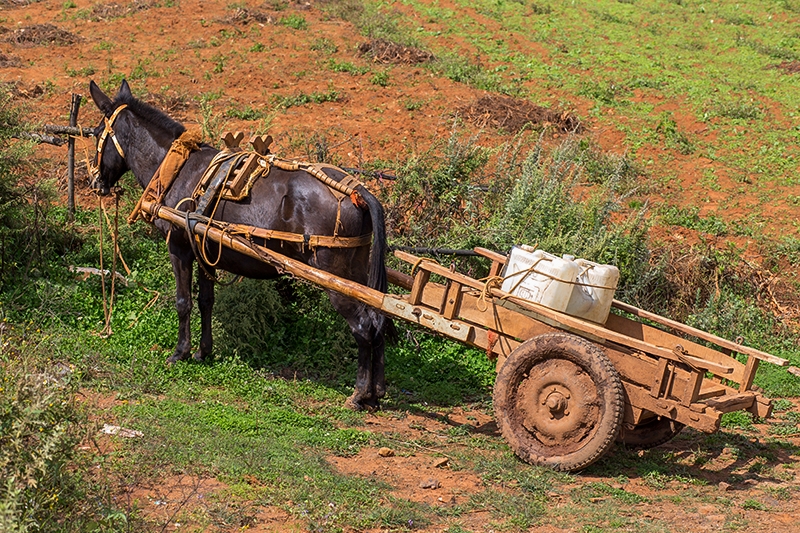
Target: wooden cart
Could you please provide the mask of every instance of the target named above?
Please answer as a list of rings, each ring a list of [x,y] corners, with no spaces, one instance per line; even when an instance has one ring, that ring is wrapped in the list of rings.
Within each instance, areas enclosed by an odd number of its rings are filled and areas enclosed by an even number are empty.
[[[389,282],[409,292],[404,294],[386,294],[317,269],[199,221],[194,229],[220,244],[270,264],[281,271],[381,309],[386,315],[411,322],[450,338],[485,350],[489,358],[496,358],[498,374],[494,391],[494,408],[499,429],[516,453],[525,461],[567,471],[580,470],[598,459],[618,440],[632,447],[649,448],[668,441],[686,425],[709,434],[719,429],[721,414],[742,409],[765,418],[771,413],[771,401],[752,387],[760,360],[786,367],[788,361],[616,301],[612,305],[633,318],[611,313],[605,326],[577,318],[508,294],[424,258],[398,251],[395,256],[413,266],[413,276],[389,269]],[[185,213],[162,206],[157,210],[146,201],[142,208],[182,228]],[[490,275],[500,274],[507,256],[479,248],[474,251],[492,261]],[[717,346],[719,351],[677,335],[681,333]],[[644,319],[666,329],[651,326],[633,319]],[[735,354],[745,355],[746,364],[735,359]]]

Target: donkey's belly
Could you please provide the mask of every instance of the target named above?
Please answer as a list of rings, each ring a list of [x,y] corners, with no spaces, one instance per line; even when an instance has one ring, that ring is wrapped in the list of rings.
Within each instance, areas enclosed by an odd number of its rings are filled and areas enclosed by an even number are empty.
[[[238,275],[254,279],[271,279],[280,276],[277,270],[266,262],[258,260],[237,252],[226,249],[214,267]],[[206,249],[208,262],[213,264],[217,256],[216,246],[210,246]]]
[[[235,274],[255,279],[271,279],[281,275],[275,268],[269,264],[267,255],[263,253],[263,259],[257,259],[224,247],[220,256],[217,243],[208,242],[204,254],[205,262],[212,265],[216,268]],[[320,252],[307,248],[300,250],[300,246],[293,243],[283,243],[272,241],[269,248],[278,253],[300,262],[330,270],[330,265],[327,265],[328,261],[321,261],[326,264],[318,265],[317,259],[321,256],[326,256],[325,250]],[[259,246],[254,246],[254,250],[258,251]]]

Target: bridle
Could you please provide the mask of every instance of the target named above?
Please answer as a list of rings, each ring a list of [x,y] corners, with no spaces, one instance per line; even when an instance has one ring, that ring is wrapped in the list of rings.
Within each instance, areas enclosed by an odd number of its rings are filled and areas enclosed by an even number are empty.
[[[110,137],[118,153],[124,160],[125,154],[116,136],[112,126],[118,117],[121,111],[127,108],[127,104],[123,104],[114,110],[110,117],[104,117],[105,126],[103,131],[98,138],[97,147],[97,160],[96,164],[89,162],[89,173],[95,182],[99,183],[100,175],[100,169],[103,153],[107,139]]]

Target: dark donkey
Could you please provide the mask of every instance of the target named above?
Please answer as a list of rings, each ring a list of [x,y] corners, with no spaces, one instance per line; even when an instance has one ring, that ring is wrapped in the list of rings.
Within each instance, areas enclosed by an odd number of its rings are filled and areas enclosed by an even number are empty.
[[[385,292],[387,285],[385,266],[386,245],[383,208],[376,198],[360,185],[356,189],[366,203],[367,210],[354,205],[350,199],[337,200],[324,183],[304,171],[287,171],[272,167],[267,178],[258,179],[254,184],[249,198],[240,202],[221,201],[214,219],[302,235],[332,235],[337,222],[341,238],[373,233],[373,245],[345,248],[308,247],[301,244],[268,239],[266,246],[285,255],[331,273]],[[174,141],[185,132],[184,126],[153,107],[134,98],[125,80],[113,101],[92,81],[90,87],[92,98],[105,117],[95,131],[98,144],[94,173],[94,187],[106,195],[127,170],[131,170],[143,188],[148,185]],[[351,408],[376,407],[385,393],[384,362],[384,327],[389,321],[373,308],[337,293],[329,292],[330,301],[347,322],[358,345],[358,370],[354,392],[347,403]],[[155,225],[166,235],[171,231],[168,247],[177,287],[176,304],[179,320],[179,340],[169,363],[187,359],[191,351],[190,322],[192,273],[195,257],[187,232],[161,219],[155,219]],[[165,195],[163,204],[174,208],[191,193],[212,159],[219,151],[203,143],[189,157]],[[211,313],[214,301],[214,281],[198,270],[199,293],[198,298],[202,327],[200,346],[193,358],[201,361],[212,353]],[[217,267],[234,274],[260,279],[274,278],[279,275],[274,267],[223,247]],[[209,257],[216,258],[218,251],[215,244],[209,244]],[[212,275],[215,268],[203,265]]]

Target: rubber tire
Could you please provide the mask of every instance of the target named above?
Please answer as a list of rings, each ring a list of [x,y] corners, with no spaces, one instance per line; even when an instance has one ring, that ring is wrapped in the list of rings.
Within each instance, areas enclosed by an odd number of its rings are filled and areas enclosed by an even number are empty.
[[[614,444],[622,424],[624,401],[624,389],[618,373],[604,351],[597,345],[577,336],[563,333],[553,333],[538,336],[528,340],[513,351],[498,373],[493,396],[496,421],[501,432],[515,453],[523,460],[531,464],[547,466],[559,471],[575,471],[585,468],[603,456]],[[590,378],[596,390],[598,403],[596,420],[588,429],[588,435],[579,443],[580,447],[565,454],[557,453],[537,438],[534,432],[528,429],[517,405],[518,390],[533,369],[538,365],[545,365],[554,360],[564,360],[572,363]]]
[[[644,450],[656,447],[667,442],[679,434],[686,425],[665,417],[660,417],[656,416],[649,420],[632,428],[627,428],[623,425],[617,440],[623,444],[626,448],[638,450]]]

